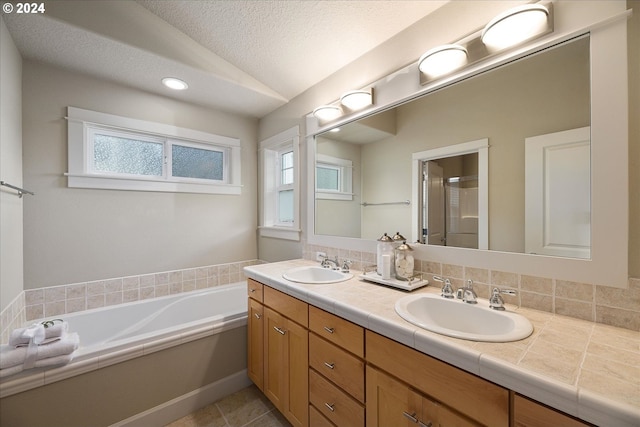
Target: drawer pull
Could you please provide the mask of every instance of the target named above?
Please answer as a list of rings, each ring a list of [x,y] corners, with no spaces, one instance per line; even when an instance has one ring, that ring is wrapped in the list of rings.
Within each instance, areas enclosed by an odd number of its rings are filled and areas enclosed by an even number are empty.
[[[325,325],[324,330],[331,334],[335,333],[334,332],[334,328],[331,328],[326,326]]]
[[[255,318],[257,319],[261,319],[261,315],[258,313],[254,313]]]
[[[415,423],[418,423],[418,419],[414,416],[416,416],[416,413],[414,412],[411,414],[405,411],[403,411],[403,415],[408,419]]]
[[[335,406],[335,402],[334,404],[325,403],[325,406],[332,412],[334,412],[335,411],[334,406]]]
[[[276,326],[273,326],[274,330],[275,330],[282,335],[285,335],[286,333],[286,331]]]
[[[256,292],[256,289],[251,288],[250,290],[249,288],[249,292],[254,293]]]
[[[432,421],[428,422],[428,424],[424,424],[423,422],[419,421],[418,420],[418,425],[421,427],[432,427],[433,425]]]
[[[324,364],[327,368],[332,369],[334,369],[335,365],[335,363],[332,363],[324,362]]]

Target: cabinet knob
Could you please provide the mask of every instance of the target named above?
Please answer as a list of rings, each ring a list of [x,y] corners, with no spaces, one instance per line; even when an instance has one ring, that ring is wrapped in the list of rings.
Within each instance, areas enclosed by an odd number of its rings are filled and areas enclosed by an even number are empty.
[[[334,404],[325,403],[325,406],[332,412],[334,412],[335,411],[334,406],[335,406],[335,402]]]
[[[331,334],[335,333],[334,332],[334,328],[329,328],[331,327],[324,326],[324,330]]]
[[[274,330],[275,330],[282,335],[285,335],[286,333],[286,331],[276,326],[273,326]]]
[[[335,365],[335,363],[332,363],[324,362],[324,364],[327,368],[332,369],[334,369]]]

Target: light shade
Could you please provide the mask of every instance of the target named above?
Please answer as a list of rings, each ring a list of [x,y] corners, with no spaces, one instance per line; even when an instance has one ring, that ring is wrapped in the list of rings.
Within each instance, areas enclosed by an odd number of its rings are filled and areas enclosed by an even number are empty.
[[[462,67],[467,63],[467,50],[462,46],[453,44],[450,44],[437,47],[428,51],[419,58],[419,67],[420,71],[433,78],[444,75]]]
[[[318,119],[322,121],[329,121],[337,118],[342,114],[342,110],[339,106],[331,105],[324,105],[318,107],[313,111],[313,115]]]
[[[532,4],[515,7],[497,16],[488,23],[482,32],[481,38],[483,43],[488,47],[494,49],[502,49],[513,46],[542,33],[547,29],[549,11],[544,6],[537,4]]]
[[[347,92],[340,97],[340,103],[351,110],[359,110],[367,106],[372,105],[373,101],[371,88],[366,90],[356,90]]]
[[[162,79],[162,83],[167,87],[174,90],[184,90],[188,88],[188,84],[184,81],[180,79],[172,77],[167,77]]]

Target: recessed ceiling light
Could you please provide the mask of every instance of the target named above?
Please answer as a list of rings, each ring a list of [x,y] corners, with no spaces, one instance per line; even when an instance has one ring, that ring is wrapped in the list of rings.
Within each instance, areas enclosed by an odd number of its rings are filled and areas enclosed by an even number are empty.
[[[188,88],[188,84],[184,81],[180,79],[172,77],[167,77],[162,79],[162,83],[167,87],[174,90],[184,90]]]

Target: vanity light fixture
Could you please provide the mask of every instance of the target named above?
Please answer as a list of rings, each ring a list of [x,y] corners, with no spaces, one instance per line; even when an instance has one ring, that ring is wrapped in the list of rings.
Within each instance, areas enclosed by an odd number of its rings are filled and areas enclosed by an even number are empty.
[[[333,120],[337,118],[342,114],[342,110],[339,106],[333,105],[322,105],[313,110],[313,114],[318,120],[323,121],[329,121]]]
[[[545,7],[539,4],[530,4],[516,7],[508,10],[492,19],[484,28],[481,35],[481,39],[484,44],[491,49],[498,50],[507,48],[513,46],[540,34],[546,31],[548,27],[549,10]]]
[[[432,78],[442,76],[460,68],[467,63],[467,49],[461,45],[453,44],[447,44],[431,49],[421,56],[418,63],[420,71]]]
[[[342,95],[340,99],[341,104],[348,108],[350,110],[356,111],[364,108],[368,106],[373,104],[373,92],[371,88],[369,89],[355,90],[347,92]]]
[[[188,88],[188,84],[184,81],[180,79],[173,77],[166,77],[162,79],[162,81],[163,85],[171,89],[176,90],[184,90]]]

